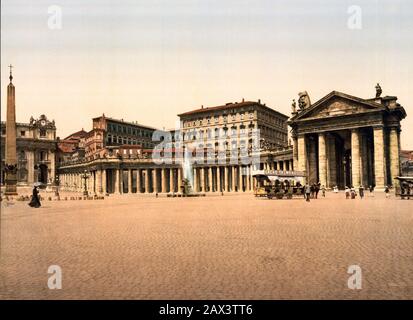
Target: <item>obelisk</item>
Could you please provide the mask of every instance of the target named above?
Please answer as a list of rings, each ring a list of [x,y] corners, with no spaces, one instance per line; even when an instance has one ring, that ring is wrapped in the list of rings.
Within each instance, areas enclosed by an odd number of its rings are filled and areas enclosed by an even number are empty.
[[[17,195],[17,190],[16,186],[17,182],[17,163],[16,140],[16,123],[15,100],[15,88],[12,82],[13,77],[12,74],[12,65],[10,65],[10,77],[9,75],[10,82],[7,88],[7,105],[6,128],[6,136],[5,169],[6,175],[5,179],[6,185],[5,195]]]

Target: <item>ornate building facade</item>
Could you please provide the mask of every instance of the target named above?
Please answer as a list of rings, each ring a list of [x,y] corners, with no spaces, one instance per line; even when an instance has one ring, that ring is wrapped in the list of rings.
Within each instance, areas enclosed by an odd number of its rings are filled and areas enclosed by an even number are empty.
[[[32,117],[28,123],[16,123],[16,142],[17,146],[16,150],[17,158],[17,186],[31,185],[35,182],[41,182],[47,184],[54,184],[56,177],[56,127],[54,121],[49,121],[45,115],[41,115],[37,120]],[[4,169],[5,161],[5,154],[6,126],[6,122],[1,122],[1,160],[2,162],[1,183],[4,184],[5,178],[5,173]]]
[[[61,185],[65,188],[76,191],[83,191],[85,173],[87,174],[86,183],[88,191],[92,193],[158,193],[179,192],[184,175],[183,166],[184,159],[181,152],[196,140],[196,148],[202,149],[202,156],[212,150],[213,155],[210,161],[197,161],[191,169],[193,177],[192,186],[195,192],[244,192],[253,190],[253,170],[268,166],[266,158],[261,159],[266,163],[258,163],[256,167],[243,161],[243,156],[238,154],[236,162],[230,161],[230,155],[243,144],[252,145],[252,137],[248,134],[255,130],[259,129],[261,136],[260,144],[269,152],[275,148],[288,150],[287,127],[286,121],[288,117],[266,106],[260,102],[243,101],[216,107],[196,109],[179,115],[181,122],[181,129],[165,133],[172,133],[170,148],[171,160],[167,163],[157,163],[152,157],[155,150],[142,148],[140,152],[133,152],[134,144],[125,144],[123,137],[120,142],[113,146],[106,145],[100,153],[94,157],[86,156],[83,160],[64,163],[59,170],[61,177]],[[106,140],[113,141],[114,131],[109,134],[107,127],[95,126]],[[292,167],[291,161],[283,154],[273,151],[283,158],[280,162],[280,166]],[[225,155],[223,161],[218,161],[217,152],[221,146]],[[131,126],[131,141],[136,137]],[[159,143],[151,140],[152,146]],[[117,134],[114,141],[119,141]]]
[[[400,174],[400,121],[406,117],[405,109],[397,102],[397,97],[391,96],[381,97],[381,89],[378,84],[375,98],[363,99],[339,92],[333,91],[312,105],[307,94],[300,94],[300,109],[298,111],[293,103],[293,116],[288,122],[292,129],[292,135],[294,142],[293,156],[297,169],[304,172],[309,183],[320,183],[328,188],[365,185],[365,187],[374,186],[379,189],[396,184],[394,178]]]

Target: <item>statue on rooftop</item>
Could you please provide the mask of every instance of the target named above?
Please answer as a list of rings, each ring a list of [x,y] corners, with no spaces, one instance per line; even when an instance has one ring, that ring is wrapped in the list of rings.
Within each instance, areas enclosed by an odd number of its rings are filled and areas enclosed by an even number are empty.
[[[307,91],[303,91],[298,94],[299,95],[299,99],[298,101],[300,110],[303,110],[307,108],[311,105],[310,99],[308,94]]]
[[[375,88],[376,90],[376,98],[379,98],[381,96],[382,92],[381,86],[379,84],[378,82]]]

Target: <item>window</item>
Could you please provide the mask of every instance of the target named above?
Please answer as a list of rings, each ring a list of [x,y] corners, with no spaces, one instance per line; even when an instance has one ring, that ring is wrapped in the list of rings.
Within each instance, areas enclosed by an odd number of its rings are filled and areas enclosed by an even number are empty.
[[[240,134],[243,135],[245,134],[245,128],[246,127],[242,126],[240,128]]]
[[[234,136],[236,135],[237,128],[236,127],[232,127],[231,130],[231,135]]]
[[[40,129],[40,137],[46,137],[46,130],[44,129]]]
[[[20,134],[23,138],[24,137],[26,133],[23,129],[21,132],[20,130]]]

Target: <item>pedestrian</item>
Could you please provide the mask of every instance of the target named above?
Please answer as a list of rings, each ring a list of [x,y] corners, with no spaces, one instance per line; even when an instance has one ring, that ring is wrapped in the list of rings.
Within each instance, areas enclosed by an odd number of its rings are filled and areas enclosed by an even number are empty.
[[[322,192],[322,196],[325,197],[325,194],[326,190],[324,185],[322,185],[321,188]]]
[[[363,199],[364,195],[364,188],[361,184],[359,187],[359,191],[360,199]]]
[[[374,197],[374,188],[371,184],[369,187],[370,197]]]
[[[314,198],[315,189],[314,184],[315,183],[311,184],[312,185],[308,187],[310,187],[310,192],[311,198]]]
[[[390,198],[390,190],[388,186],[385,186],[385,190],[386,198]]]
[[[351,199],[355,199],[357,195],[355,188],[352,186],[350,190],[351,198]]]
[[[306,184],[305,189],[305,197],[307,202],[311,201],[310,200],[311,188],[309,184]]]
[[[350,197],[350,190],[348,186],[346,186],[345,191],[346,200],[347,199],[351,198]]]
[[[320,190],[320,183],[318,182],[315,186],[315,198],[317,199],[318,198],[318,194]]]
[[[334,185],[333,191],[334,193],[338,193],[339,192],[337,184],[335,187]]]
[[[34,185],[32,192],[31,200],[29,204],[29,206],[36,208],[39,208],[41,205],[39,197],[39,192],[36,185],[35,187]]]

